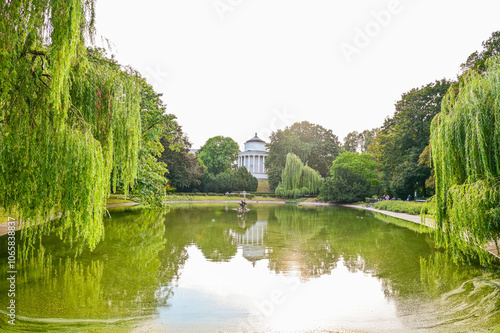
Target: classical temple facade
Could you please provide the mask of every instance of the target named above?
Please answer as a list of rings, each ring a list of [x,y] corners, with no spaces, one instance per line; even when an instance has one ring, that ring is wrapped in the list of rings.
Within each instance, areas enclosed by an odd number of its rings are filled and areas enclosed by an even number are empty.
[[[259,138],[258,137],[256,132],[254,137],[244,143],[246,149],[242,152],[238,153],[238,167],[242,167],[245,166],[248,171],[254,176],[258,179],[267,179],[267,171],[265,168],[265,161],[268,156],[268,152],[266,150],[266,142]]]

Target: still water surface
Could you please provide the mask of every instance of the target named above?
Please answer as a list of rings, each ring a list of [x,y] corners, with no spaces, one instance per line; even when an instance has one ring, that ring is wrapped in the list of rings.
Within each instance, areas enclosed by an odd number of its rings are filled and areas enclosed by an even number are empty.
[[[8,299],[6,237],[0,238],[0,317],[1,328],[12,331],[195,332],[228,331],[241,332],[336,332],[493,332],[500,323],[500,275],[473,265],[457,265],[443,252],[435,248],[432,234],[419,230],[409,230],[402,221],[363,211],[338,207],[304,207],[273,205],[254,205],[243,216],[234,210],[235,204],[178,205],[167,212],[150,211],[113,214],[105,223],[106,237],[94,251],[77,256],[72,248],[54,236],[45,237],[28,259],[18,258],[16,289],[16,327],[9,326],[5,315]]]

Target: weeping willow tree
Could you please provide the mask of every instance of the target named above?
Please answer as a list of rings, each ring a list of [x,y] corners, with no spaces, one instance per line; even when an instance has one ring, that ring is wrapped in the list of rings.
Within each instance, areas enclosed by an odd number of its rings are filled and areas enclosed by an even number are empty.
[[[88,52],[85,43],[92,43],[94,31],[94,0],[33,0],[29,1],[5,1],[0,4],[2,15],[0,27],[0,205],[9,212],[15,209],[18,217],[27,226],[36,224],[43,227],[22,229],[25,234],[32,230],[48,231],[55,228],[61,238],[78,239],[93,249],[103,235],[102,219],[106,200],[111,188],[110,179],[113,174],[114,184],[123,181],[125,191],[131,186],[136,175],[140,133],[139,93],[133,77],[95,52]],[[60,214],[59,223],[44,223]]]
[[[457,254],[468,254],[478,256],[482,263],[486,264],[492,258],[482,249],[485,244],[498,241],[500,234],[500,185],[499,181],[500,171],[500,57],[490,59],[488,70],[482,74],[471,71],[463,76],[459,87],[451,87],[443,101],[442,110],[434,119],[431,130],[431,141],[436,183],[436,220],[438,231],[437,236],[438,242],[444,245]]]
[[[282,172],[281,181],[275,191],[276,195],[283,197],[296,198],[302,195],[313,195],[318,193],[320,188],[323,183],[323,179],[319,173],[319,172],[304,164],[298,156],[292,153],[287,153],[285,169]]]

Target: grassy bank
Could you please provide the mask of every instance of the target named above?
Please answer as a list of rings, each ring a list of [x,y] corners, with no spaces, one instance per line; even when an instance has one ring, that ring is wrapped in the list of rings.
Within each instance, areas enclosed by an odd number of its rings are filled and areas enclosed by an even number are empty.
[[[237,200],[241,200],[244,198],[241,196],[231,196],[219,195],[221,196],[203,195],[186,196],[176,195],[168,195],[167,198],[168,201],[218,201]],[[247,197],[246,200],[259,201],[281,201],[284,199],[270,197],[256,196],[252,196],[251,198]]]
[[[423,213],[428,214],[433,214],[434,206],[429,202],[402,201],[394,200],[385,200],[383,201],[379,201],[373,204],[373,207],[380,210],[393,211],[391,212],[404,213],[414,215],[419,215]]]
[[[258,184],[257,192],[264,192],[273,193],[275,192],[270,190],[270,189],[268,180],[260,180],[259,179]]]

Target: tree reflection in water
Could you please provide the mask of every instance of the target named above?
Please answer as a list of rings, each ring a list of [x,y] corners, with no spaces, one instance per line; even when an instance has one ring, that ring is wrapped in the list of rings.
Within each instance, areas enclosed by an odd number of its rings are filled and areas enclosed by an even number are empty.
[[[42,239],[42,244],[38,243],[33,245],[35,249],[25,258],[19,257],[17,262],[16,301],[17,325],[11,328],[20,331],[86,327],[105,327],[117,325],[127,327],[136,321],[154,314],[159,303],[165,303],[168,293],[165,289],[162,296],[157,292],[167,285],[177,272],[162,270],[159,254],[166,246],[164,235],[163,212],[155,211],[145,211],[141,213],[117,214],[105,221],[106,234],[104,239],[93,252],[83,251],[79,256],[75,256],[79,244],[70,245],[61,241],[53,234]],[[7,270],[0,271],[0,304],[7,304],[7,288],[5,275]],[[2,258],[7,247],[4,238],[0,238],[0,246]],[[2,327],[6,327],[6,316],[1,316]],[[18,235],[18,244],[23,244]]]
[[[198,204],[173,207],[169,213],[154,211],[114,214],[105,224],[106,239],[92,252],[85,251],[76,257],[77,244],[72,247],[53,236],[43,237],[42,244],[35,244],[33,254],[17,262],[18,267],[16,299],[18,322],[15,329],[22,331],[33,329],[58,330],[82,327],[122,329],[126,331],[148,318],[156,318],[158,311],[169,307],[185,265],[189,260],[189,249],[197,247],[207,262],[228,264],[240,254],[249,264],[267,267],[269,275],[299,275],[303,284],[333,274],[340,265],[352,273],[360,272],[380,280],[385,298],[395,302],[399,318],[409,327],[448,331],[458,323],[464,323],[470,327],[491,327],[500,321],[499,280],[497,275],[485,271],[479,267],[453,264],[451,258],[435,249],[432,234],[407,229],[398,222],[379,216],[375,217],[368,212],[338,207],[254,206],[241,217],[231,206]],[[6,268],[0,271],[0,304],[8,304]],[[0,255],[6,266],[6,237],[0,239]],[[8,318],[2,314],[0,321],[3,328]]]

